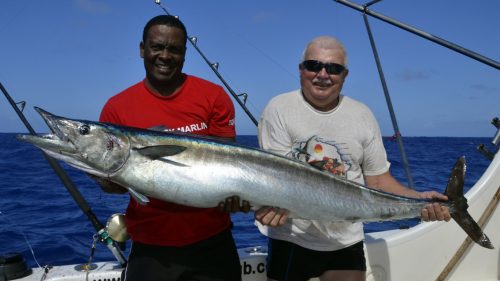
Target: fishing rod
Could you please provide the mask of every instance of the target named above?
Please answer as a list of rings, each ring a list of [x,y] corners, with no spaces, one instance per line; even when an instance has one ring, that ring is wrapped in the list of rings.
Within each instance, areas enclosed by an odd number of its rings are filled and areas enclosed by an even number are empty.
[[[377,0],[371,1],[364,5],[359,5],[346,0],[333,0],[346,6],[378,19],[402,29],[433,42],[457,52],[461,54],[469,57],[480,62],[500,70],[500,63],[494,60],[462,47],[458,45],[434,35],[420,30],[416,28],[406,24],[402,23],[382,14],[369,10],[367,7],[378,2],[382,0]]]
[[[97,232],[99,237],[99,241],[105,244],[115,257],[120,264],[124,267],[126,264],[126,260],[123,254],[116,244],[109,235],[105,227],[98,219],[82,195],[76,187],[70,178],[55,159],[49,156],[44,152],[42,151],[44,157],[59,177],[67,190],[85,215],[86,215]],[[31,135],[38,135],[27,120],[22,112],[24,108],[25,102],[15,103],[1,82],[0,83],[0,89],[25,126],[27,128]],[[16,105],[20,103],[21,109]]]
[[[218,69],[219,64],[210,62],[208,59],[197,45],[197,37],[192,37],[188,36],[188,40],[195,49],[200,55],[203,59],[216,75],[240,106],[255,125],[257,126],[258,122],[246,106],[246,100],[248,96],[245,92],[239,95],[235,93],[219,72]],[[155,3],[168,15],[172,15],[167,11],[165,7],[161,5],[161,0],[155,0]],[[243,96],[243,101],[238,97]]]

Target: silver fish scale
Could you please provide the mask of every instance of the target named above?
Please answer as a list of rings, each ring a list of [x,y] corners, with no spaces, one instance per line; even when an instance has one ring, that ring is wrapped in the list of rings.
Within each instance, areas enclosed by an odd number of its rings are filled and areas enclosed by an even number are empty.
[[[376,221],[418,217],[423,206],[429,203],[425,201],[411,200],[368,189],[357,184],[317,170],[297,161],[261,151],[237,146],[200,141],[188,141],[165,137],[154,141],[158,144],[180,145],[188,148],[177,155],[165,157],[169,162],[148,159],[135,151],[131,151],[130,158],[119,173],[114,176],[115,180],[143,194],[170,202],[198,207],[213,207],[229,196],[238,195],[242,200],[247,200],[256,208],[260,206],[274,206],[291,210],[291,217],[335,221],[339,220],[362,221]]]

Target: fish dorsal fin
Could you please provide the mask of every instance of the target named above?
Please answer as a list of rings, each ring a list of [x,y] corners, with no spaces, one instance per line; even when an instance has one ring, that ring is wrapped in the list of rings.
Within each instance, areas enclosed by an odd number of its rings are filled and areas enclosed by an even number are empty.
[[[132,188],[128,188],[128,190],[130,194],[135,200],[136,201],[141,205],[145,205],[150,202],[148,198],[144,195],[140,193],[139,193],[133,189]]]
[[[148,128],[148,130],[155,131],[163,132],[168,131],[170,131],[170,128],[164,125],[159,125],[155,126]]]
[[[163,157],[176,155],[183,152],[186,148],[187,147],[175,145],[157,145],[155,146],[149,146],[141,148],[136,148],[136,149],[140,154],[149,158],[153,160],[156,160]]]

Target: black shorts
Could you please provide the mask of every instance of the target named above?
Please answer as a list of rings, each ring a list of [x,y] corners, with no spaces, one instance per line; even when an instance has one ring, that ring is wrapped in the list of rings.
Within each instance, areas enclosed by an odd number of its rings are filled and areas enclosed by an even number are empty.
[[[269,253],[267,259],[267,276],[270,278],[283,281],[304,281],[314,277],[318,277],[327,270],[353,270],[366,271],[366,262],[364,252],[364,246],[362,241],[346,248],[335,251],[318,251],[307,249],[287,241],[277,240],[269,238]]]
[[[132,246],[127,267],[125,271],[125,276],[124,281],[232,281],[241,281],[241,269],[237,250],[229,228],[221,233],[207,239],[188,246],[180,247],[169,247],[150,245],[134,242]]]

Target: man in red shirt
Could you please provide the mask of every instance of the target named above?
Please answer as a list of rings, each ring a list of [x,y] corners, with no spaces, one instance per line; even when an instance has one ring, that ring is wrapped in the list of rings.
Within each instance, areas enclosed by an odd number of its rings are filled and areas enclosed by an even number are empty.
[[[143,59],[146,72],[145,79],[109,99],[101,112],[100,121],[121,125],[142,128],[163,127],[169,130],[178,130],[195,134],[212,136],[234,141],[235,137],[234,114],[234,107],[229,97],[222,87],[200,78],[182,73],[186,50],[187,35],[186,28],[180,20],[172,16],[162,15],[153,18],[146,24],[140,46],[140,54]],[[152,198],[147,205],[141,205],[131,198],[126,213],[127,228],[133,242],[125,275],[125,281],[168,280],[219,280],[230,281],[241,280],[241,271],[236,247],[230,230],[231,224],[229,213],[216,208],[196,208],[165,202]],[[110,192],[126,192],[124,188],[105,180],[98,180],[104,190]]]

